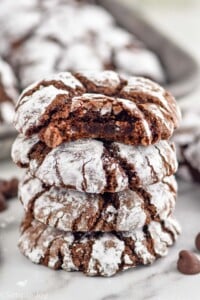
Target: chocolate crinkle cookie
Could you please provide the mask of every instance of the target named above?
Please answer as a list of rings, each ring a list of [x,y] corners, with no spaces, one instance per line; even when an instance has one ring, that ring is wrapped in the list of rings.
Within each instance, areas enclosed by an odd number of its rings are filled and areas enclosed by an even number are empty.
[[[166,141],[161,141],[154,145],[148,147],[127,145],[121,143],[113,142],[109,143],[92,139],[88,139],[78,140],[74,142],[64,143],[53,149],[50,148],[40,141],[36,135],[29,138],[19,135],[15,141],[12,148],[12,157],[14,162],[21,167],[29,168],[31,174],[41,180],[44,184],[73,189],[83,192],[92,193],[117,192],[129,189],[133,190],[137,187],[149,185],[163,180],[164,176],[169,176],[175,173],[177,169],[177,163],[174,145]]]
[[[157,84],[147,79],[136,77],[131,77],[127,80],[119,76],[116,72],[110,71],[98,72],[86,71],[72,74],[67,72],[47,77],[47,78],[28,87],[22,94],[19,99],[16,107],[15,126],[18,131],[29,137],[34,133],[39,134],[39,138],[49,147],[55,147],[66,141],[70,141],[85,138],[96,138],[120,142],[127,144],[148,146],[157,142],[162,139],[169,139],[179,123],[180,113],[175,101],[171,94]]]
[[[44,185],[39,179],[26,174],[19,187],[19,199],[23,204],[25,211],[30,212],[35,219],[49,226],[57,228],[66,231],[80,231],[84,232],[91,231],[132,231],[148,224],[153,220],[164,220],[170,216],[174,211],[177,193],[177,185],[173,176],[164,178],[162,182],[139,188],[134,191],[126,189],[125,191],[116,193],[90,194],[64,188],[57,188],[53,186]]]
[[[200,107],[195,106],[193,107],[183,109],[182,112],[183,117],[180,128],[176,131],[173,137],[173,141],[175,142],[177,151],[177,155],[179,163],[179,167],[177,175],[187,181],[193,181],[200,182]]]
[[[168,251],[168,247],[172,246],[180,232],[180,228],[175,219],[171,217],[162,222],[153,221],[148,225],[143,228],[130,232],[112,232],[108,233],[102,232],[92,232],[84,233],[78,232],[74,233],[61,231],[47,226],[35,220],[27,213],[21,227],[21,236],[19,242],[20,251],[33,262],[38,264],[42,264],[54,269],[63,269],[67,271],[81,271],[90,276],[112,276],[118,272],[132,268],[138,265],[146,265],[154,262],[158,258],[166,255]]]
[[[173,217],[177,198],[177,185],[174,175],[177,169],[177,161],[174,145],[169,139],[179,124],[180,112],[172,95],[156,83],[141,77],[124,77],[113,71],[79,71],[74,73],[65,72],[50,76],[33,84],[24,90],[19,99],[16,107],[15,124],[16,128],[20,133],[12,146],[12,158],[17,165],[26,169],[26,173],[19,186],[19,197],[25,212],[25,218],[22,223],[19,244],[20,251],[33,262],[57,269],[63,269],[67,271],[81,271],[89,276],[111,276],[121,271],[141,265],[151,264],[158,258],[167,255],[169,246],[173,245],[180,231],[179,225]]]
[[[10,66],[4,61],[0,58],[0,123],[12,123],[14,115],[14,105],[17,99],[18,95],[17,86],[17,82],[14,74]]]

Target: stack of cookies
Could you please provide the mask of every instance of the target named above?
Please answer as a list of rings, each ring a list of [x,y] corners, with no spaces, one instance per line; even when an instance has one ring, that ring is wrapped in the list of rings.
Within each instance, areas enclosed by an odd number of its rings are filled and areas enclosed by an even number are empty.
[[[113,71],[93,72],[61,73],[47,78],[30,86],[22,93],[16,108],[15,125],[20,134],[13,145],[12,156],[15,163],[20,166],[26,168],[26,174],[19,186],[19,198],[24,207],[26,214],[22,223],[19,244],[20,251],[32,261],[57,269],[61,268],[68,271],[81,271],[91,276],[111,276],[120,271],[140,265],[152,264],[157,258],[167,255],[168,247],[174,243],[180,231],[179,226],[173,215],[177,192],[177,186],[173,175],[178,167],[174,147],[168,140],[179,123],[180,113],[172,96],[157,84],[147,79],[137,77],[123,78]]]

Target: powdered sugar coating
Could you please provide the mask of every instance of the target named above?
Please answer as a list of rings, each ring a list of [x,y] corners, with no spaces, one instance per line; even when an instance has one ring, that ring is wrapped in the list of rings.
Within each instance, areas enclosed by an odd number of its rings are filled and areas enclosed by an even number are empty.
[[[89,4],[88,4],[81,6],[77,16],[77,20],[80,20],[80,26],[82,26],[88,30],[89,31],[95,32],[95,33],[99,31],[102,32],[102,30],[106,30],[110,25],[113,25],[114,21],[114,20],[110,13],[105,10],[104,8],[97,6]]]
[[[175,240],[176,240],[178,236],[181,232],[181,227],[179,223],[178,223],[176,219],[171,216],[170,217],[165,219],[164,221],[163,219],[163,227],[172,232],[172,234],[175,238]]]
[[[171,177],[165,177],[162,182],[159,182],[155,184],[149,185],[145,187],[145,191],[150,195],[156,195],[151,197],[150,198],[150,203],[155,207],[156,207],[157,212],[159,212],[160,219],[164,220],[168,218],[171,214],[171,209],[174,209],[175,205],[174,201],[178,190],[177,183],[173,176],[169,176]]]
[[[56,96],[63,96],[68,97],[68,92],[63,90],[59,90],[57,89],[53,86],[49,87],[44,87],[36,92],[34,97],[28,101],[27,100],[28,96],[24,97],[22,101],[24,102],[22,104],[20,101],[19,105],[20,105],[17,109],[19,112],[19,118],[15,117],[15,121],[17,121],[18,125],[19,126],[24,128],[24,130],[27,130],[32,127],[40,124],[40,119],[48,107],[56,98]],[[23,110],[27,111],[25,115],[20,113]],[[47,95],[47,90],[49,91],[48,96]],[[37,102],[34,100],[37,99]],[[29,117],[26,116],[28,115]]]
[[[41,131],[40,138],[46,142],[48,146],[54,147],[67,140],[69,141],[83,137],[102,138],[110,140],[114,140],[130,144],[139,144],[148,145],[162,139],[167,139],[172,135],[173,131],[178,125],[180,117],[180,112],[173,97],[157,84],[143,78],[131,77],[127,82],[118,76],[118,74],[112,71],[102,72],[85,72],[77,72],[75,76],[84,87],[77,95],[76,90],[72,91],[71,87],[67,84],[69,73],[62,73],[56,76],[66,77],[65,81],[61,87],[54,81],[49,78],[49,83],[43,87],[45,81],[41,81],[35,89],[29,88],[21,97],[19,101],[19,105],[16,111],[15,124],[17,130],[26,135],[30,135],[30,130]],[[70,96],[63,102],[65,114],[61,112],[55,107],[60,94],[70,92]],[[91,123],[91,133],[87,127],[85,119],[88,119]],[[109,132],[104,119],[106,117],[107,123],[111,122]],[[110,108],[102,116],[101,112],[106,107]],[[41,109],[41,103],[48,103],[48,106],[43,104],[43,109]],[[62,122],[58,123],[60,112]],[[54,115],[57,111],[57,116],[54,122]],[[125,121],[123,115],[127,116]],[[123,134],[119,134],[120,130]]]
[[[88,274],[90,274],[90,276],[95,276],[97,272],[96,267],[97,264],[98,266],[98,273],[99,273],[103,276],[110,276],[116,273],[116,271],[118,268],[121,262],[121,258],[122,254],[125,249],[125,247],[124,242],[120,240],[116,237],[113,234],[112,239],[112,246],[110,247],[105,245],[109,243],[110,235],[108,234],[104,234],[101,238],[100,240],[96,240],[92,248],[91,257],[89,261],[88,268]]]
[[[77,19],[77,13],[79,10],[75,3],[65,3],[65,5],[55,7],[53,11],[49,11],[47,19],[39,26],[35,32],[35,35],[41,38],[46,39],[51,39],[57,41],[62,47],[72,45],[75,41],[83,38],[86,34],[86,28],[80,25],[80,20]]]
[[[37,136],[35,135],[30,139],[23,139],[25,138],[21,135],[19,135],[17,139],[14,142],[12,146],[11,155],[15,163],[19,163],[22,165],[28,165],[29,163],[29,154],[34,145],[39,142],[39,140]]]
[[[41,165],[39,165],[36,160],[29,161],[30,172],[47,184],[51,185],[62,186],[62,185],[73,188],[79,191],[85,191],[91,193],[99,193],[104,191],[108,185],[105,168],[105,164],[107,172],[111,172],[114,173],[115,191],[124,190],[128,185],[128,180],[124,172],[120,167],[118,163],[111,158],[104,156],[104,148],[103,143],[96,140],[82,140],[66,144],[63,144],[49,152],[44,159]],[[17,163],[18,157],[18,143],[13,145],[13,158]],[[23,162],[26,161],[27,155],[27,151],[23,159]],[[31,139],[25,139],[25,144],[31,145],[26,141]],[[19,142],[21,144],[21,137]],[[15,151],[15,146],[17,147]]]
[[[129,170],[136,174],[140,179],[139,180],[140,184],[146,186],[152,183],[158,182],[162,180],[164,176],[168,176],[176,172],[177,168],[176,153],[173,144],[170,145],[167,141],[162,141],[156,144],[146,147],[140,146],[134,147],[120,143],[113,143],[111,148],[115,149],[116,153],[116,156],[121,158],[122,160],[127,162],[127,167],[128,165]],[[130,180],[134,180],[132,177]]]
[[[122,48],[124,49],[119,49],[116,53],[114,59],[116,66],[119,72],[123,74],[132,74],[134,69],[134,75],[137,76],[143,76],[154,79],[155,81],[162,82],[160,83],[165,82],[166,78],[161,65],[157,57],[154,53],[147,49],[135,48],[136,49],[126,48]]]
[[[178,109],[175,101],[169,101],[169,98],[172,97],[165,89],[156,83],[148,79],[139,77],[131,77],[128,79],[128,83],[123,89],[123,91],[131,95],[135,95],[137,93],[143,93],[154,99],[152,99],[152,103],[160,105],[161,109],[160,113],[162,113],[162,108],[167,111],[171,111],[172,117],[173,119],[173,114],[175,113],[177,120],[176,118],[176,123],[180,123],[181,117],[180,109]]]
[[[81,77],[86,78],[86,79],[89,83],[93,84],[98,88],[104,89],[108,88],[112,88],[114,90],[112,91],[117,91],[121,84],[121,79],[119,75],[115,72],[111,71],[98,72],[94,71],[90,71],[86,70],[88,71],[82,71],[78,72],[80,78]]]
[[[71,73],[67,72],[64,73],[61,73],[48,75],[44,77],[43,81],[43,85],[42,86],[40,81],[35,82],[25,89],[24,90],[18,100],[17,106],[19,105],[22,98],[27,96],[31,90],[35,91],[39,90],[43,88],[47,85],[47,87],[49,83],[56,82],[59,84],[61,84],[60,83],[70,91],[70,89],[74,89],[75,91],[78,89],[85,91],[83,86]],[[62,90],[62,87],[59,89]],[[66,90],[63,87],[64,91]],[[52,83],[52,87],[54,87],[53,85]]]
[[[1,54],[8,55],[13,45],[18,43],[30,35],[33,30],[39,25],[42,19],[42,12],[37,6],[37,0],[30,1],[18,0],[19,1],[11,0],[7,0],[0,3],[0,25],[1,29],[0,36],[1,43],[0,50]]]
[[[139,41],[137,40],[135,36],[131,34],[127,31],[122,28],[115,26],[113,26],[108,28],[104,31],[99,32],[98,36],[97,34],[96,37],[96,38],[99,42],[104,43],[114,51],[116,51],[115,53],[117,53],[117,51],[115,50],[126,48],[133,45],[135,43],[136,45],[139,44],[141,45]]]
[[[31,37],[19,47],[15,51],[11,58],[12,60],[12,64],[17,68],[20,79],[20,83],[22,88],[26,88],[28,85],[49,75],[53,75],[56,69],[55,68],[60,55],[61,50],[61,46],[54,41],[46,39],[43,39],[39,37]]]
[[[36,178],[32,178],[28,173],[19,185],[19,198],[24,207],[25,211],[31,210],[34,218],[39,221],[47,225],[61,230],[68,231],[132,231],[138,228],[142,228],[146,224],[147,224],[153,219],[164,219],[171,215],[174,210],[176,199],[176,184],[175,180],[172,176],[167,180],[167,184],[161,182],[135,191],[127,190],[118,193],[102,195],[98,194],[90,194],[59,188],[44,186],[40,180]]]
[[[35,135],[31,138],[25,138],[19,135],[12,148],[12,157],[15,163],[29,168],[31,174],[37,177],[43,182],[48,185],[63,186],[83,192],[92,193],[117,192],[124,190],[128,188],[133,189],[138,186],[144,186],[161,181],[164,177],[174,174],[177,168],[176,154],[173,146],[166,141],[161,141],[157,144],[146,147],[140,146],[136,147],[119,143],[104,144],[100,141],[88,139],[62,144],[58,147],[51,150],[41,143]],[[37,154],[31,157],[34,150]],[[46,153],[44,157],[43,153]]]
[[[176,239],[179,232],[179,226],[175,220],[171,218],[166,221],[172,230],[167,227],[168,232],[162,227],[159,222],[153,222],[148,226],[147,231],[149,231],[149,238],[143,231],[139,229],[135,231],[127,233],[104,233],[92,234],[92,233],[76,235],[72,233],[65,233],[46,226],[34,220],[30,220],[22,226],[22,233],[19,242],[20,251],[32,261],[36,263],[44,264],[54,269],[62,268],[68,271],[80,270],[90,276],[111,276],[120,271],[134,267],[139,264],[149,264],[154,262],[156,258],[166,255],[169,246],[171,246]],[[151,249],[150,244],[153,245]]]
[[[151,235],[154,240],[154,248],[156,253],[161,256],[166,256],[168,252],[166,246],[165,247],[166,244],[171,246],[173,243],[173,241],[169,233],[170,232],[173,234],[175,241],[176,239],[180,233],[180,226],[176,220],[172,218],[168,218],[167,220],[166,218],[166,223],[164,220],[164,225],[168,232],[164,232],[161,226],[161,225],[156,222],[152,222],[149,226],[149,231]]]
[[[101,57],[96,49],[92,48],[91,46],[86,43],[78,42],[80,43],[75,43],[68,48],[64,51],[59,62],[58,68],[61,70],[69,70],[73,71],[84,70],[98,70],[100,71],[104,69],[104,65]]]
[[[31,185],[30,182],[30,175],[26,174],[23,179],[19,184],[19,192],[18,197],[19,199],[22,203],[24,207],[24,208],[26,212],[31,205],[30,204],[31,200],[36,198],[43,194],[44,192],[44,187],[42,183],[39,179],[35,178],[32,178],[31,181]]]
[[[112,17],[106,10],[101,7],[95,5],[83,3],[78,5],[75,1],[71,3],[66,3],[54,7],[53,11],[49,11],[48,19],[39,26],[35,32],[35,35],[40,36],[44,38],[50,38],[56,40],[64,46],[70,46],[77,41],[82,41],[87,39],[88,35],[93,34],[97,34],[105,30],[105,28],[112,26],[114,22]]]

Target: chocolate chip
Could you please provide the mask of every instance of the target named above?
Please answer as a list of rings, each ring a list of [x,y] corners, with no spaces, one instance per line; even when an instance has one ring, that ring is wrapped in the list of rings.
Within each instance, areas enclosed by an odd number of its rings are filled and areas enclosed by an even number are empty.
[[[182,250],[179,254],[179,258],[177,263],[177,267],[178,269],[181,273],[189,275],[196,274],[200,273],[200,261],[196,255],[191,252],[184,250]]]
[[[6,200],[17,196],[18,188],[18,180],[17,178],[13,178],[10,180],[0,180],[0,211],[6,210],[7,206]]]
[[[9,199],[17,196],[18,186],[18,180],[17,178],[13,178],[10,180],[0,180],[0,193],[7,199]]]
[[[4,211],[7,207],[6,200],[4,196],[0,193],[0,212]]]
[[[200,252],[200,232],[199,232],[196,237],[195,242],[196,247]]]

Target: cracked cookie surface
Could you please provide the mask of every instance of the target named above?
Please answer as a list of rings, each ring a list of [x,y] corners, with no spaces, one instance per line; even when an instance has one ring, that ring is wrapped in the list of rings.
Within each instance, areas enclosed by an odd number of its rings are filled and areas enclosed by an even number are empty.
[[[70,141],[85,138],[96,138],[121,142],[126,144],[139,145],[148,145],[153,144],[162,139],[169,139],[173,132],[179,123],[180,113],[173,96],[157,84],[147,79],[138,77],[129,77],[128,80],[121,78],[115,71],[109,71],[95,72],[89,71],[87,72],[79,72],[72,74],[68,72],[50,76],[45,79],[30,86],[24,91],[18,101],[15,118],[15,126],[18,131],[29,137],[34,133],[38,133],[40,140],[44,141],[49,147],[53,148],[59,145],[65,141]]]
[[[144,265],[153,263],[158,258],[166,255],[168,251],[168,247],[172,246],[180,232],[180,228],[176,220],[171,217],[161,222],[161,223],[153,221],[142,229],[129,232],[116,233],[118,232],[106,233],[99,232],[95,233],[75,233],[60,231],[47,226],[33,219],[28,214],[21,227],[21,235],[19,241],[19,250],[34,263],[42,264],[54,269],[63,269],[67,271],[81,271],[90,276],[111,276],[120,271],[135,267],[138,265]]]
[[[26,138],[21,135],[19,135],[14,144],[12,150],[12,157],[15,163],[21,166],[28,168],[33,176],[38,178],[46,184],[65,187],[71,189],[91,193],[118,192],[127,189],[133,189],[138,186],[144,186],[161,181],[165,177],[174,174],[177,168],[176,153],[173,145],[166,141],[161,141],[156,144],[147,147],[141,146],[136,147],[115,142],[109,143],[91,139],[85,139],[68,143],[64,143],[53,149],[49,148],[34,135],[30,138]]]
[[[117,193],[91,194],[69,190],[62,188],[58,188],[44,185],[39,179],[32,177],[28,173],[20,184],[19,191],[19,199],[23,204],[25,211],[30,211],[35,219],[51,227],[57,228],[61,230],[74,232],[79,231],[131,231],[140,228],[154,220],[158,221],[166,218],[173,213],[175,207],[177,190],[177,185],[174,177],[165,178],[162,182],[141,188],[136,189],[135,191],[127,190]]]

